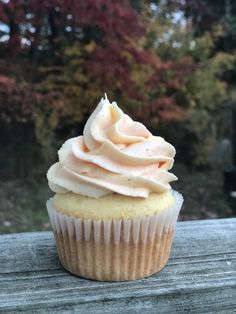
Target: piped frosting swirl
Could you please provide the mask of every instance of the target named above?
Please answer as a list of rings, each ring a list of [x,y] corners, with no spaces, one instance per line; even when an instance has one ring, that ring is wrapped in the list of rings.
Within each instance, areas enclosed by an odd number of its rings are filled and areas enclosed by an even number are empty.
[[[68,140],[64,143],[58,153],[59,157],[59,161],[50,167],[47,174],[50,188],[56,193],[64,193],[71,192],[90,197],[100,197],[107,194],[116,193],[133,197],[148,197],[149,193],[154,192],[163,192],[171,189],[169,182],[177,180],[177,177],[168,171],[173,165],[175,153],[175,148],[161,137],[153,136],[146,128],[143,124],[134,121],[119,108],[115,102],[110,103],[107,97],[101,99],[97,107],[88,120],[84,128],[83,136],[79,136]]]

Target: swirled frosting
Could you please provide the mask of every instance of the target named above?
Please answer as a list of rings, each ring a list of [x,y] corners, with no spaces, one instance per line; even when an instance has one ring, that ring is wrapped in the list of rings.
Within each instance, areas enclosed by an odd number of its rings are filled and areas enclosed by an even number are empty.
[[[50,188],[56,193],[64,193],[71,192],[90,197],[100,197],[107,194],[116,193],[133,197],[148,197],[150,192],[163,192],[171,189],[169,182],[177,180],[177,177],[168,171],[173,165],[175,150],[173,146],[160,137],[154,136],[140,123],[134,121],[119,108],[115,102],[110,103],[106,96],[99,103],[97,107],[88,120],[84,128],[83,135],[68,140],[63,144],[58,153],[59,157],[59,161],[50,167],[47,174]]]

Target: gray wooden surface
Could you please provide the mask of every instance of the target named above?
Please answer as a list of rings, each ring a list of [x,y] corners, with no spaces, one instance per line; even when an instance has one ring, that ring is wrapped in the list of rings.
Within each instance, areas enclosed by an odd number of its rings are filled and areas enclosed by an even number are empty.
[[[132,282],[105,283],[87,280],[75,277],[63,270],[58,261],[52,232],[26,233],[0,236],[0,312],[5,313],[19,312],[30,313],[176,313],[188,312],[193,313],[236,313],[236,219],[221,219],[190,222],[179,222],[177,225],[175,238],[168,264],[161,272],[151,277]]]

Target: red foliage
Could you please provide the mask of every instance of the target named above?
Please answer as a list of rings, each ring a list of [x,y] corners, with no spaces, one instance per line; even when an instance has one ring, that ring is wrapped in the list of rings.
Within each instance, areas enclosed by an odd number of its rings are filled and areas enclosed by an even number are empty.
[[[194,70],[196,66],[193,63],[192,59],[189,57],[183,57],[183,58],[175,62],[171,61],[164,62],[160,62],[159,60],[156,61],[155,66],[156,71],[154,73],[150,78],[148,85],[152,88],[156,86],[160,86],[164,84],[165,88],[178,88],[184,84],[188,78],[189,74]]]
[[[32,0],[28,1],[18,0],[11,0],[6,3],[0,2],[0,21],[9,27],[9,40],[0,44],[0,51],[6,60],[14,56],[19,60],[28,58],[35,66],[48,65],[62,65],[64,58],[64,48],[77,41],[85,44],[92,41],[96,43],[93,53],[84,59],[86,69],[92,77],[99,79],[102,91],[111,89],[143,103],[151,114],[157,114],[164,119],[179,118],[179,105],[175,99],[175,91],[185,83],[186,78],[192,67],[191,60],[184,59],[178,62],[162,62],[154,55],[148,51],[144,51],[131,44],[130,38],[134,42],[146,33],[145,25],[137,11],[132,6],[132,1],[128,0],[113,1],[107,0],[40,0]],[[50,92],[45,95],[35,91],[6,77],[0,79],[0,98],[7,100],[1,103],[1,118],[12,120],[15,114],[15,119],[24,121],[32,119],[34,106],[41,106],[45,103],[54,108],[61,104],[57,101],[54,93]],[[133,83],[131,77],[132,66],[123,52],[129,52],[135,63],[149,65],[154,72],[147,83],[145,96]],[[161,89],[167,91],[161,94],[157,91]],[[154,90],[156,94],[152,95]]]
[[[33,121],[35,109],[35,107],[39,107],[45,111],[55,109],[59,110],[62,105],[61,101],[57,100],[57,96],[55,93],[51,93],[43,95],[33,90],[28,88],[28,86],[23,86],[18,83],[13,79],[2,75],[0,75],[0,119],[4,120],[8,122],[16,121],[21,122],[26,122]],[[47,105],[50,104],[50,106]]]
[[[119,44],[122,39],[129,37],[138,37],[144,34],[144,28],[141,24],[138,14],[132,7],[130,1],[126,0],[122,0],[118,2],[114,2],[109,0],[89,0],[85,1],[79,0],[58,0],[48,1],[44,0],[40,1],[36,0],[27,1],[19,0],[11,0],[7,3],[0,3],[0,21],[10,27],[10,38],[7,44],[11,44],[11,40],[18,37],[19,50],[21,48],[20,41],[23,35],[33,43],[38,35],[37,31],[40,27],[45,26],[45,19],[47,17],[51,34],[45,36],[53,37],[57,37],[63,34],[66,26],[76,27],[78,32],[89,26],[96,27],[103,32],[102,40],[104,44]],[[41,38],[44,39],[45,34],[41,33]],[[19,27],[20,23],[24,28]]]
[[[150,104],[150,108],[151,116],[156,116],[158,115],[163,121],[176,120],[182,120],[184,116],[184,110],[179,107],[173,97],[163,96],[164,97],[160,97],[154,101]]]

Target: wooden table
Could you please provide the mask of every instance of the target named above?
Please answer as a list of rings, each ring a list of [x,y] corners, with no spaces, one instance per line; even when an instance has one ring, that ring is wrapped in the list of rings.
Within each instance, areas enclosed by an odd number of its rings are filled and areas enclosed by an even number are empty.
[[[175,239],[168,264],[161,272],[151,277],[131,282],[99,282],[82,279],[71,275],[62,268],[58,260],[52,232],[43,232],[0,235],[0,312],[7,313],[23,311],[25,313],[140,313],[181,313],[185,312],[196,313],[236,313],[236,219],[229,219],[209,220],[177,223]]]

